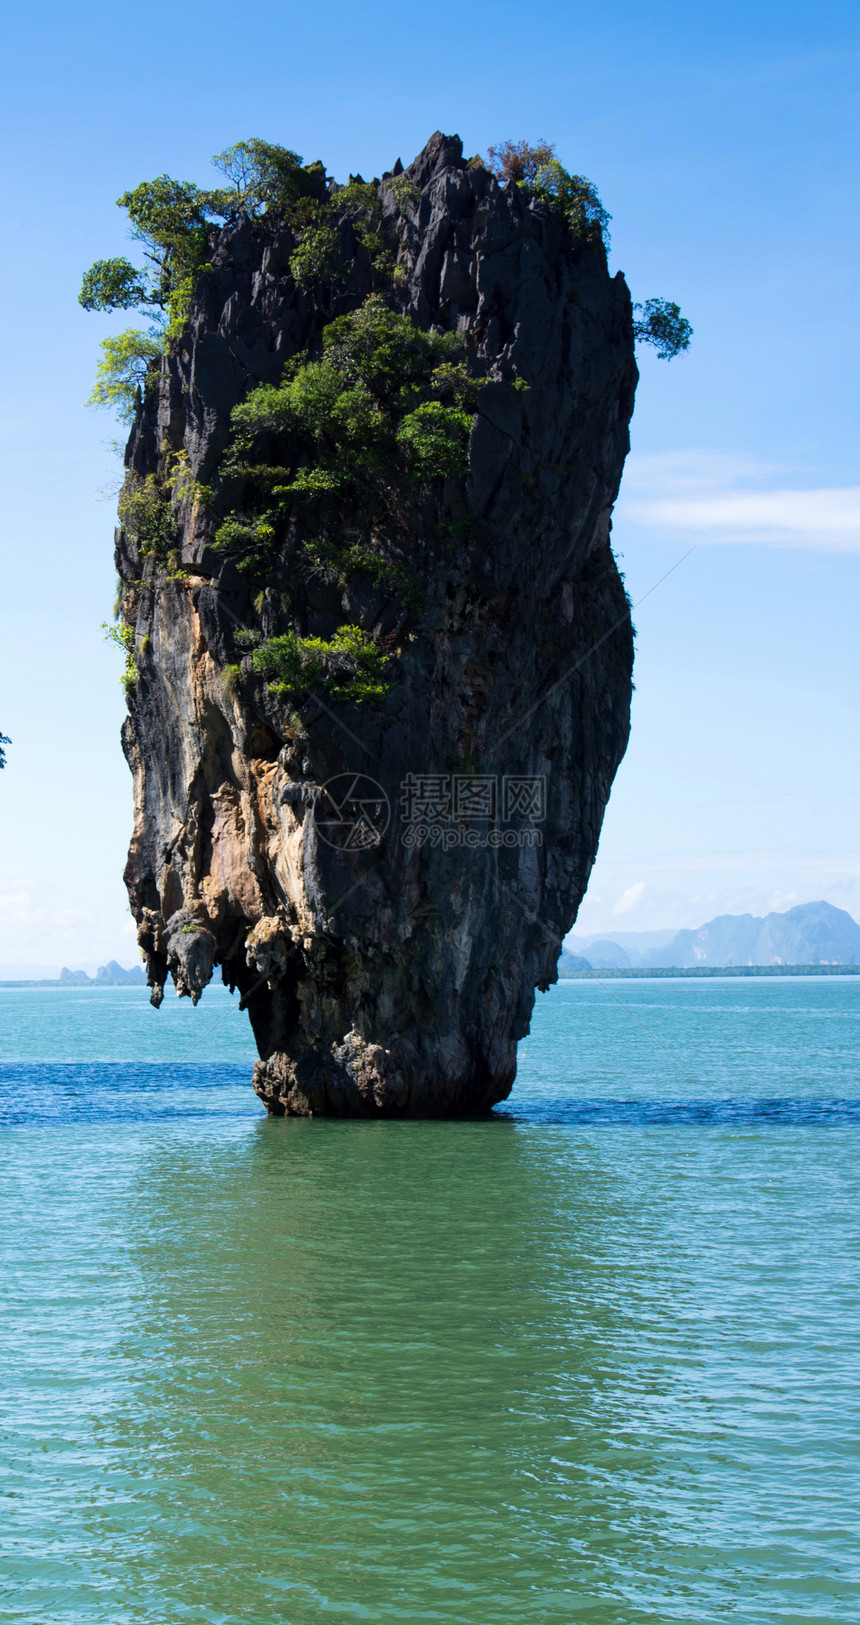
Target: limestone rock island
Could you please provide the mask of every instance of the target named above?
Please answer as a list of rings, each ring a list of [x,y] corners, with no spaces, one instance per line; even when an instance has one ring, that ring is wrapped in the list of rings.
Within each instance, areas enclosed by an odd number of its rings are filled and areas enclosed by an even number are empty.
[[[600,232],[577,231],[553,200],[500,180],[479,160],[464,161],[460,139],[435,134],[409,168],[338,189],[316,165],[294,211],[242,212],[210,231],[182,318],[140,395],[128,447],[116,549],[131,674],[123,745],[134,776],[135,827],[125,876],[156,1005],[168,976],[196,1002],[216,967],[244,997],[259,1053],[253,1086],[271,1114],[418,1115],[483,1111],[508,1096],[536,994],[555,980],[558,955],[585,891],[612,782],[628,740],[633,645],[628,603],[610,545],[610,519],[625,459],[636,380],[631,300],[622,275],[610,276]]]

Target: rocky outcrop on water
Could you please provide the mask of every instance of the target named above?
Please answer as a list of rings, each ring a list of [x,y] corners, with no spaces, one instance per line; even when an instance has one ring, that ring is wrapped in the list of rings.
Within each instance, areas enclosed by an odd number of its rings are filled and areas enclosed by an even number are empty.
[[[459,138],[436,135],[410,167],[375,182],[388,272],[348,222],[340,227],[338,275],[297,283],[294,234],[274,216],[239,220],[213,236],[210,270],[197,278],[187,322],[140,407],[127,450],[128,479],[163,527],[160,547],[126,516],[116,538],[129,638],[129,715],[123,738],[135,785],[135,827],[125,876],[156,1004],[168,977],[196,1002],[216,967],[244,996],[260,1055],[253,1084],[270,1113],[429,1114],[483,1110],[507,1096],[536,993],[555,980],[557,958],[585,890],[612,781],[628,739],[633,641],[627,599],[610,546],[610,518],[624,464],[636,380],[630,296],[622,276],[610,277],[601,240],[575,241],[558,211],[464,161]],[[457,335],[471,392],[467,468],[420,476],[377,468],[374,485],[356,496],[301,469],[273,522],[241,521],[266,553],[241,558],[225,544],[225,516],[247,509],[247,481],[278,462],[277,431],[255,442],[251,473],[230,461],[231,413],[262,385],[280,385],[291,357],[320,354],[322,331],[374,295],[423,331]],[[287,657],[314,676],[308,693],[282,675]]]

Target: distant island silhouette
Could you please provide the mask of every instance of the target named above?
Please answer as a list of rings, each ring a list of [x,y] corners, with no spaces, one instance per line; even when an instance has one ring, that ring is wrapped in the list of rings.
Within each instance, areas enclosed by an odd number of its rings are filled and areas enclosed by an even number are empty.
[[[146,978],[143,968],[140,964],[128,969],[122,967],[117,961],[112,959],[105,965],[98,967],[95,977],[91,977],[85,970],[73,970],[63,967],[58,978],[45,977],[39,978],[15,978],[7,980],[0,979],[0,987],[45,986],[89,986],[122,985],[146,986]]]

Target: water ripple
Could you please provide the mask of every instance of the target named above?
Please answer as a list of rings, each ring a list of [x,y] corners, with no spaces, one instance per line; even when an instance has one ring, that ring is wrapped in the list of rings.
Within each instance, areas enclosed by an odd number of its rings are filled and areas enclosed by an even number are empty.
[[[512,1122],[562,1126],[585,1125],[602,1126],[625,1125],[648,1126],[709,1125],[748,1126],[782,1125],[796,1127],[855,1124],[860,1123],[860,1099],[799,1097],[695,1099],[575,1099],[561,1097],[556,1099],[531,1099],[493,1114]]]

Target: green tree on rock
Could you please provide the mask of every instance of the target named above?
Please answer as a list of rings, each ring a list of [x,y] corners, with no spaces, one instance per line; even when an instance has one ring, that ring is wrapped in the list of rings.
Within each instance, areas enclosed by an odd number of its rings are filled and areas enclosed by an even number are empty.
[[[534,183],[540,170],[554,159],[555,145],[540,139],[534,146],[525,141],[516,142],[507,140],[491,146],[488,150],[489,168],[501,182],[528,186]]]
[[[85,274],[79,296],[79,302],[86,311],[109,311],[139,308],[159,302],[152,297],[151,289],[142,272],[131,264],[126,258],[121,257],[108,260],[97,260]]]
[[[677,303],[657,298],[651,298],[643,303],[634,305],[634,313],[641,312],[634,320],[634,337],[655,347],[659,358],[669,360],[688,349],[693,333],[692,325],[681,313]]]
[[[148,331],[130,328],[102,343],[103,354],[89,404],[116,407],[122,420],[132,418],[138,391],[156,371],[153,364],[185,324],[196,277],[209,270],[210,232],[222,222],[273,210],[289,217],[305,199],[313,206],[326,200],[328,182],[321,162],[303,166],[300,155],[284,147],[254,139],[236,144],[211,160],[232,186],[208,190],[163,174],[124,193],[116,202],[128,215],[132,238],[142,246],[144,265],[136,266],[125,256],[97,260],[84,275],[78,301],[86,311],[108,312],[137,309],[154,320]]]
[[[580,240],[608,240],[608,227],[611,217],[602,204],[594,184],[584,176],[568,172],[556,158],[554,145],[541,140],[532,146],[525,141],[515,142],[509,140],[488,149],[489,168],[501,183],[518,187],[536,197],[551,202],[563,212],[574,237]]]
[[[102,341],[102,358],[98,364],[94,386],[86,404],[114,408],[121,422],[130,422],[134,415],[139,391],[142,395],[150,377],[155,376],[155,366],[163,352],[163,339],[157,330],[146,331],[130,328]]]
[[[212,158],[211,162],[232,184],[233,189],[207,194],[214,211],[228,220],[243,212],[253,215],[271,211],[289,214],[304,197],[324,201],[327,194],[326,172],[320,160],[305,166],[300,155],[290,149],[255,138],[235,144]]]

